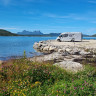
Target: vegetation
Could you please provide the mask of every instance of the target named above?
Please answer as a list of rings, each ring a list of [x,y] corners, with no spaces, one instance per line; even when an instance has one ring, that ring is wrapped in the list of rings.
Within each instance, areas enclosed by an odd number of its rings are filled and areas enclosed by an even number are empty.
[[[3,29],[0,29],[0,36],[17,36],[19,35],[15,34]]]
[[[44,63],[33,62],[29,61],[26,57],[25,50],[24,52],[24,58],[15,60],[10,60],[6,62],[5,62],[1,65],[0,66],[0,96],[96,96],[96,69],[93,67],[87,65],[83,71],[76,73],[73,74],[69,72],[65,71],[65,70],[58,67],[51,65],[53,64],[47,63],[47,64],[43,62]]]

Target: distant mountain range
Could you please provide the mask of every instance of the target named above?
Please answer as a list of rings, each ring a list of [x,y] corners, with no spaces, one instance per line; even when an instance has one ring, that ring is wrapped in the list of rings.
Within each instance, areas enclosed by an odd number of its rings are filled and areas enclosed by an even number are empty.
[[[57,36],[61,34],[62,33],[54,33],[44,34],[40,31],[32,31],[34,32],[24,30],[21,32],[16,33],[19,35],[27,35],[32,36],[30,35],[35,36]]]
[[[43,35],[43,33],[39,31],[34,31],[32,32],[24,30],[24,31],[16,33],[19,35]]]
[[[34,32],[24,30],[24,31],[16,33],[19,35],[34,35],[38,36],[36,35],[47,36],[58,36],[62,33],[55,33],[43,34],[42,32],[38,31],[32,31]],[[83,34],[83,37],[89,37],[90,35]]]
[[[0,36],[58,36],[62,33],[54,33],[44,34],[40,31],[32,31],[34,32],[24,30],[21,32],[17,32],[17,34],[13,33],[12,33],[9,31],[2,29],[0,29]],[[89,35],[83,34],[83,37],[96,37],[96,34],[92,35]]]

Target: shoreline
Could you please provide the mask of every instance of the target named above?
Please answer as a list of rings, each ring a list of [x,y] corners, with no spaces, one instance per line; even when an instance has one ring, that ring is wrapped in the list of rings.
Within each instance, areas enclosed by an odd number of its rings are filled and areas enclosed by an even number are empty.
[[[47,40],[45,41],[41,41],[34,43],[33,48],[38,52],[42,52],[43,54],[38,56],[38,55],[32,57],[28,57],[27,59],[34,62],[49,62],[51,63],[52,61],[53,65],[54,65],[58,66],[67,70],[69,70],[73,72],[77,72],[84,69],[84,65],[82,63],[88,56],[92,58],[96,55],[92,54],[92,52],[96,52],[96,40],[82,40],[82,42],[58,42],[55,40]],[[10,59],[6,60],[0,60],[0,64],[9,60],[12,60]],[[18,56],[17,59],[19,59]],[[15,59],[17,58],[12,58]]]
[[[84,65],[82,63],[85,59],[86,61],[86,57],[94,58],[95,55],[91,53],[94,52],[95,54],[96,50],[96,40],[82,40],[82,42],[59,42],[55,40],[48,40],[46,41],[41,41],[34,43],[33,48],[38,51],[45,53],[49,53],[46,55],[45,55],[37,57],[30,58],[30,61],[43,62],[49,61],[53,61],[55,63],[52,65],[60,66],[60,67],[65,69],[68,70],[72,71],[77,72],[83,69],[84,69]]]

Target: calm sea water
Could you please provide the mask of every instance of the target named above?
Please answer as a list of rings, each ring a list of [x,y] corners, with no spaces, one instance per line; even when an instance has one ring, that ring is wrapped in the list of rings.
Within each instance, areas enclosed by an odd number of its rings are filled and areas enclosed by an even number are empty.
[[[0,36],[0,60],[6,60],[10,58],[13,58],[17,56],[18,57],[19,56],[23,56],[24,51],[25,49],[27,57],[31,57],[35,55],[39,55],[42,53],[37,53],[33,48],[33,44],[36,42],[44,40],[49,40],[56,39],[56,37],[24,37],[22,36],[18,37],[20,36],[17,37],[13,36],[15,37],[7,36]],[[84,39],[96,39],[96,37],[84,37]]]
[[[5,60],[11,58],[18,57],[19,56],[23,56],[24,51],[25,49],[27,57],[32,57],[34,55],[38,55],[42,53],[36,53],[36,52],[33,48],[33,44],[36,42],[44,40],[47,40],[56,39],[56,37],[29,37],[25,36],[27,37],[20,36],[16,37],[18,36],[14,37],[16,36],[11,37],[13,36],[0,36],[0,60]]]

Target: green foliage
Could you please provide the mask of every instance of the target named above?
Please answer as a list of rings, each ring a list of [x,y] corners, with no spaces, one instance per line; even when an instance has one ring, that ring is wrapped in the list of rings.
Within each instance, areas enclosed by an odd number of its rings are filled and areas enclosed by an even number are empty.
[[[15,34],[3,29],[0,29],[0,36],[17,36],[19,35]]]
[[[24,54],[23,55],[25,59],[26,57],[26,51],[24,49]]]
[[[23,59],[11,60],[10,60],[6,62],[1,65],[0,66],[0,96],[96,96],[96,69],[90,66],[86,66],[84,71],[83,71],[73,74],[62,69],[52,65],[52,64],[47,63],[47,64],[43,62],[43,63],[32,62],[28,60],[27,59],[27,58],[21,58]],[[26,56],[25,51],[24,53],[24,57]]]

